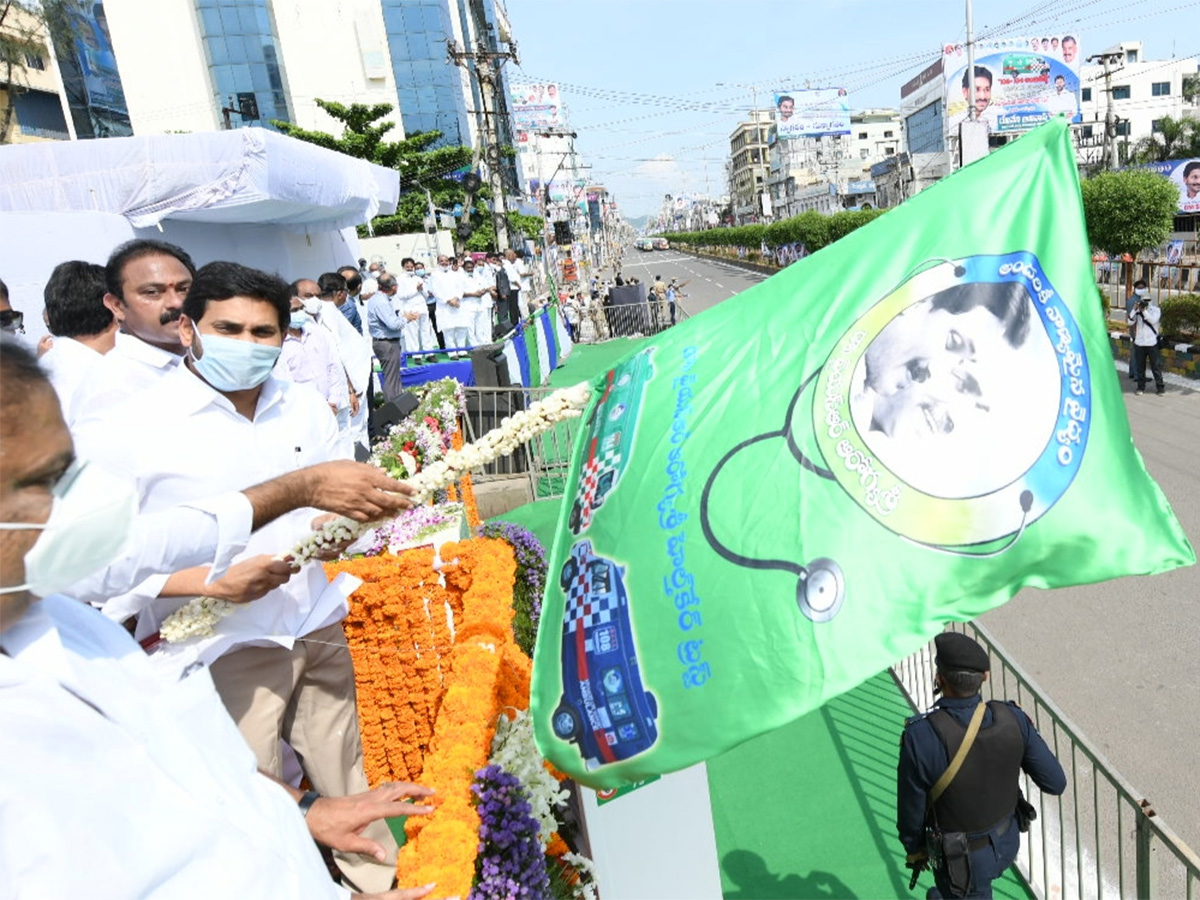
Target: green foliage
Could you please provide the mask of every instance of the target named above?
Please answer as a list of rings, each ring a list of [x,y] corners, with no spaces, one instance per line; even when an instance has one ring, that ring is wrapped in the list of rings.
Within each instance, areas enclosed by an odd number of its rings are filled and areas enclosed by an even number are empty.
[[[439,131],[415,132],[402,141],[386,140],[395,123],[379,121],[393,110],[391,104],[342,104],[318,99],[316,104],[344,126],[342,137],[305,129],[277,120],[272,122],[282,133],[341,153],[400,171],[401,196],[395,213],[372,220],[370,232],[378,236],[421,232],[428,212],[428,191],[436,208],[446,210],[466,201],[466,192],[460,183],[450,178],[449,174],[472,164],[473,154],[469,147],[457,146],[431,147],[443,136]],[[491,191],[486,185],[475,194],[471,220],[476,229],[465,245],[467,250],[479,251],[495,248],[495,233],[489,206]],[[533,218],[514,214],[509,215],[510,228],[535,235],[540,232],[540,220],[532,227],[526,220]],[[365,226],[360,226],[360,236],[368,233]]]
[[[764,242],[773,248],[793,243],[802,243],[811,252],[818,250],[884,214],[887,210],[853,210],[841,211],[828,215],[811,210],[768,225],[751,225],[665,235],[669,241],[686,246],[741,247],[756,249]]]
[[[1161,334],[1176,337],[1184,337],[1193,338],[1200,337],[1200,294],[1186,294],[1164,299],[1161,303],[1162,315],[1159,328]]]
[[[1158,123],[1159,131],[1141,139],[1134,144],[1130,156],[1130,163],[1137,164],[1156,162],[1200,156],[1200,121],[1189,119],[1175,119],[1165,115]]]
[[[1178,202],[1178,188],[1166,177],[1144,169],[1132,169],[1123,171],[1105,172],[1084,180],[1081,185],[1084,210],[1089,238],[1093,247],[1114,256],[1137,253],[1145,248],[1158,247],[1170,235]]]

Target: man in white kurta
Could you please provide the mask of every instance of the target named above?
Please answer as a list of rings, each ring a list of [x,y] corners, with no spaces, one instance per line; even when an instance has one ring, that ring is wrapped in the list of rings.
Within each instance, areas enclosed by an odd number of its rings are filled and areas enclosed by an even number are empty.
[[[153,652],[151,659],[169,679],[197,664],[209,665],[216,688],[265,772],[281,776],[280,739],[295,750],[310,781],[321,794],[344,795],[366,791],[354,698],[354,675],[340,623],[356,581],[341,576],[330,585],[319,562],[309,563],[281,584],[274,556],[288,552],[312,531],[320,512],[304,508],[284,515],[252,534],[236,561],[262,567],[261,577],[278,586],[251,602],[235,603],[232,613],[218,622],[212,636],[173,644],[154,639],[165,617],[203,590],[203,576],[189,571],[150,579],[132,593],[141,599],[136,636]],[[254,272],[266,296],[220,299],[231,263],[214,263],[200,270],[187,300],[181,338],[190,351],[187,362],[109,415],[106,436],[83,435],[94,460],[137,483],[140,513],[151,513],[258,484],[282,474],[339,457],[338,427],[324,400],[310,389],[268,376],[252,390],[218,390],[203,378],[193,357],[205,337],[229,336],[233,330],[278,347],[290,316],[291,289],[274,277]],[[384,889],[393,877],[389,867],[351,854],[337,858],[346,878],[363,889]],[[386,826],[378,822],[371,837],[395,851]],[[116,610],[140,605],[124,597],[112,599]]]
[[[436,315],[439,329],[442,333],[445,345],[452,360],[462,355],[459,349],[470,345],[470,327],[473,319],[463,307],[462,291],[465,286],[459,273],[450,268],[449,258],[439,255],[437,268],[431,277],[432,288],[436,299]]]
[[[420,365],[426,361],[424,356],[418,354],[431,353],[437,349],[436,342],[430,342],[429,337],[427,301],[424,278],[417,277],[415,260],[406,257],[402,262],[402,274],[398,275],[398,289],[395,297],[396,311],[404,318],[403,341],[407,365]]]

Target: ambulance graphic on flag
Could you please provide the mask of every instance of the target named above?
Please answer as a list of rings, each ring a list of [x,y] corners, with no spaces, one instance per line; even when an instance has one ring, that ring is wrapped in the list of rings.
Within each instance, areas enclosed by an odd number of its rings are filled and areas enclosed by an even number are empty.
[[[596,555],[589,540],[577,541],[561,571],[560,584],[568,599],[562,636],[563,694],[553,717],[553,730],[558,737],[576,744],[588,769],[634,756],[648,749],[657,739],[657,704],[654,695],[643,688],[630,620],[628,596],[624,585],[622,569],[610,560]]]

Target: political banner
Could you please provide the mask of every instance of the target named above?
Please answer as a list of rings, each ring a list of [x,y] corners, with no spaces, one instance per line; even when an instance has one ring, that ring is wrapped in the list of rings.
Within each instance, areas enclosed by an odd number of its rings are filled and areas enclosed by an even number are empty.
[[[528,83],[524,84],[512,84],[510,88],[510,109],[516,129],[522,131],[561,125],[562,121],[559,88],[557,83]]]
[[[593,382],[593,395],[580,426],[553,546],[534,662],[532,712],[539,749],[556,767],[591,786],[608,788],[688,766],[801,716],[921,647],[951,621],[972,620],[1029,585],[1046,589],[1192,565],[1195,556],[1167,501],[1134,448],[1091,269],[1074,155],[1066,123],[1057,119],[917,195],[896,209],[741,294],[652,338]]]
[[[849,99],[845,88],[826,89],[780,92],[775,94],[776,118],[776,134],[779,139],[790,139],[850,134],[851,129]]]
[[[1071,122],[1081,122],[1079,102],[1081,57],[1077,37],[1068,33],[1036,38],[1019,38],[995,42],[978,42],[975,46],[974,76],[977,117],[987,122],[992,133],[1026,132],[1055,116],[1063,115]],[[970,81],[967,72],[967,54],[962,44],[946,44],[943,49],[947,135],[957,135],[959,124],[967,117]]]
[[[1191,159],[1173,160],[1146,164],[1145,168],[1169,178],[1179,190],[1179,201],[1178,212],[1183,213],[1200,213],[1200,157]]]

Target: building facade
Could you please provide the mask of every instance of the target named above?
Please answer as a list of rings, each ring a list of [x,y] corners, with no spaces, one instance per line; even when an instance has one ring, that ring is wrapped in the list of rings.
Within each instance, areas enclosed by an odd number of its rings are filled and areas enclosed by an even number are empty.
[[[764,209],[763,198],[767,198],[766,206],[770,207],[768,145],[770,126],[773,110],[752,110],[749,120],[738,124],[730,138],[729,190],[732,200],[734,222],[739,225],[770,220],[772,216],[772,208]]]
[[[786,218],[811,209],[823,211],[876,205],[870,168],[877,162],[892,158],[900,151],[902,136],[900,115],[893,109],[871,109],[851,114],[849,134],[770,141],[768,183],[776,218]]]
[[[1174,119],[1197,116],[1200,107],[1197,103],[1198,58],[1159,60],[1144,60],[1142,41],[1126,41],[1110,49],[1111,59],[1107,84],[1111,84],[1111,106],[1116,119],[1115,134],[1118,162],[1123,162],[1135,143],[1158,132],[1161,120],[1168,116]],[[1103,64],[1086,64],[1081,69],[1080,108],[1083,123],[1078,127],[1077,156],[1081,165],[1092,166],[1101,163],[1109,99]]]
[[[106,0],[107,17],[134,131],[140,134],[267,126],[275,118],[309,129],[336,132],[341,126],[317,106],[316,98],[347,103],[398,105],[379,0],[154,0]]]
[[[44,21],[20,7],[13,6],[2,24],[5,53],[0,54],[0,143],[25,143],[49,140],[62,140],[72,137],[67,114],[61,75]]]

